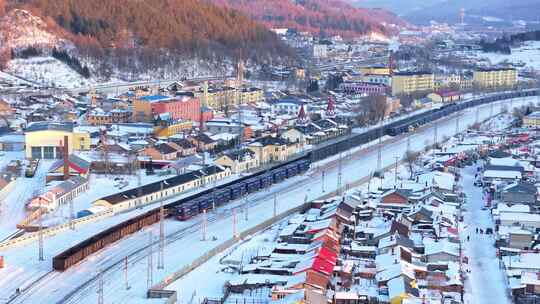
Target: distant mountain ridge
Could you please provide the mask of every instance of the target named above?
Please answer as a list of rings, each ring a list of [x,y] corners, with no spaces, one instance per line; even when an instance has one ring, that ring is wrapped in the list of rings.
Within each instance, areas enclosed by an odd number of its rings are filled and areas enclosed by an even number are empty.
[[[426,23],[432,20],[440,22],[456,23],[459,19],[459,10],[464,7],[466,14],[466,21],[473,22],[481,21],[481,17],[495,17],[506,21],[517,20],[537,21],[540,10],[540,1],[536,0],[484,0],[480,1],[462,0],[347,0],[356,6],[381,7],[391,10],[411,22],[416,23]]]
[[[377,9],[356,8],[341,0],[205,0],[216,5],[233,8],[270,27],[283,27],[310,32],[314,34],[340,35],[346,38],[356,37],[374,32],[388,34],[398,30],[392,25],[405,26],[406,22],[389,11]]]

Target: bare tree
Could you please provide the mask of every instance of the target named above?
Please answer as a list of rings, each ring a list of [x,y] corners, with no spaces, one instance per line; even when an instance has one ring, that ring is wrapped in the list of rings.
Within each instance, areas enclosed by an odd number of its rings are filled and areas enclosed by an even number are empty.
[[[415,163],[418,159],[420,155],[420,152],[416,152],[409,150],[407,151],[406,151],[403,160],[407,163],[409,170],[410,175],[410,179],[412,179],[414,174],[414,165]]]

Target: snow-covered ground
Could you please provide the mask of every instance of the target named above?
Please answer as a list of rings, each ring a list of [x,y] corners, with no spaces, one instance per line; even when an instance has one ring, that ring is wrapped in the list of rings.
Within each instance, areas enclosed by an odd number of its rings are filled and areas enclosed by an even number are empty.
[[[512,48],[512,52],[510,55],[497,53],[486,53],[480,52],[476,54],[477,57],[482,58],[487,58],[493,64],[500,64],[505,62],[517,64],[522,63],[526,64],[525,68],[531,68],[536,70],[540,70],[540,41],[527,41],[521,46],[516,48]]]
[[[44,86],[72,88],[81,87],[87,87],[96,84],[90,79],[86,79],[77,73],[64,63],[52,57],[35,57],[27,59],[15,59],[10,61],[8,65],[7,72],[17,75],[25,79],[31,80]]]
[[[16,180],[12,189],[3,200],[0,205],[0,240],[4,239],[16,231],[16,225],[28,215],[24,205],[29,199],[39,192],[45,183],[45,178],[49,168],[50,168],[51,162],[45,160],[40,162],[34,178],[28,178],[23,175]]]
[[[482,188],[474,186],[475,174],[477,171],[477,166],[463,168],[462,173],[461,183],[463,190],[467,197],[466,211],[464,215],[464,226],[461,232],[461,238],[464,245],[464,254],[470,261],[465,267],[471,271],[467,274],[468,278],[465,285],[466,291],[465,302],[473,304],[507,304],[511,303],[508,292],[508,288],[505,280],[504,269],[500,268],[499,260],[496,256],[496,251],[493,235],[480,234],[476,232],[477,228],[485,230],[487,228],[493,228],[493,221],[489,209],[482,210],[485,204]],[[469,241],[465,241],[468,235],[470,237]]]
[[[84,287],[74,295],[72,303],[96,303],[96,281],[85,284],[88,279],[96,275],[96,271],[120,262],[104,275],[105,297],[110,303],[132,303],[145,302],[147,263],[145,252],[139,252],[148,242],[148,231],[153,231],[157,236],[158,224],[143,230],[109,247],[62,273],[47,274],[51,269],[51,257],[91,233],[103,229],[106,221],[83,227],[75,233],[63,233],[45,240],[45,262],[37,261],[37,243],[1,252],[6,258],[7,268],[0,271],[0,298],[6,298],[12,295],[16,288],[23,288],[23,295],[14,303],[57,302],[74,290]],[[337,162],[316,165],[305,175],[294,178],[273,186],[270,190],[253,194],[248,199],[250,205],[249,220],[245,221],[243,215],[238,212],[238,231],[245,230],[272,216],[273,193],[277,194],[279,213],[302,203],[307,195],[309,200],[323,195],[321,173],[324,168],[326,192],[337,188]],[[199,227],[200,217],[184,222],[168,220],[166,224],[166,233],[175,235],[170,237],[165,250],[165,269],[153,271],[153,282],[164,279],[168,274],[186,265],[232,235],[231,208],[243,203],[244,199],[228,205],[218,211],[218,219],[210,218],[208,226],[208,235],[216,236],[217,241],[201,241]],[[342,185],[356,181],[376,170],[377,160],[377,153],[375,149],[354,153],[343,161],[343,176]],[[382,150],[382,165],[387,166],[395,163],[395,157],[402,157],[407,149],[407,136],[386,143]],[[414,150],[420,150],[433,141],[433,126],[428,126],[410,135],[410,147]],[[456,130],[455,119],[444,119],[438,122],[438,138],[455,134]],[[468,109],[457,115],[461,131],[475,122],[476,109]],[[121,265],[122,258],[133,252],[137,253],[130,259],[128,275],[131,287],[127,291],[124,286],[124,276]],[[513,106],[536,102],[536,97],[514,99]],[[479,113],[479,119],[486,119],[490,114],[489,106],[481,106]],[[42,275],[46,275],[44,280],[40,281],[26,291],[26,287]],[[501,109],[497,104],[494,109],[494,115]],[[125,219],[124,215],[108,221]],[[497,103],[508,104],[508,100]]]

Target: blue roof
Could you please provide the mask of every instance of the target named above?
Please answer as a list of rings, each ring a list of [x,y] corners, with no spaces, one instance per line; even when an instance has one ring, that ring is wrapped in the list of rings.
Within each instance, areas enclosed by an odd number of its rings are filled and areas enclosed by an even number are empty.
[[[141,100],[152,102],[164,100],[167,100],[171,98],[171,97],[163,95],[148,95],[150,96],[145,96],[138,98]]]

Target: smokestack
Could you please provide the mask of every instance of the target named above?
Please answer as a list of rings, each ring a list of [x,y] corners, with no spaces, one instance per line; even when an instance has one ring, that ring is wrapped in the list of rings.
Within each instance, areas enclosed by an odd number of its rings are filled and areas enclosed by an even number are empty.
[[[69,161],[68,140],[68,136],[64,136],[63,154],[64,164],[64,168],[63,166],[64,172],[64,180],[70,179],[69,178]]]

